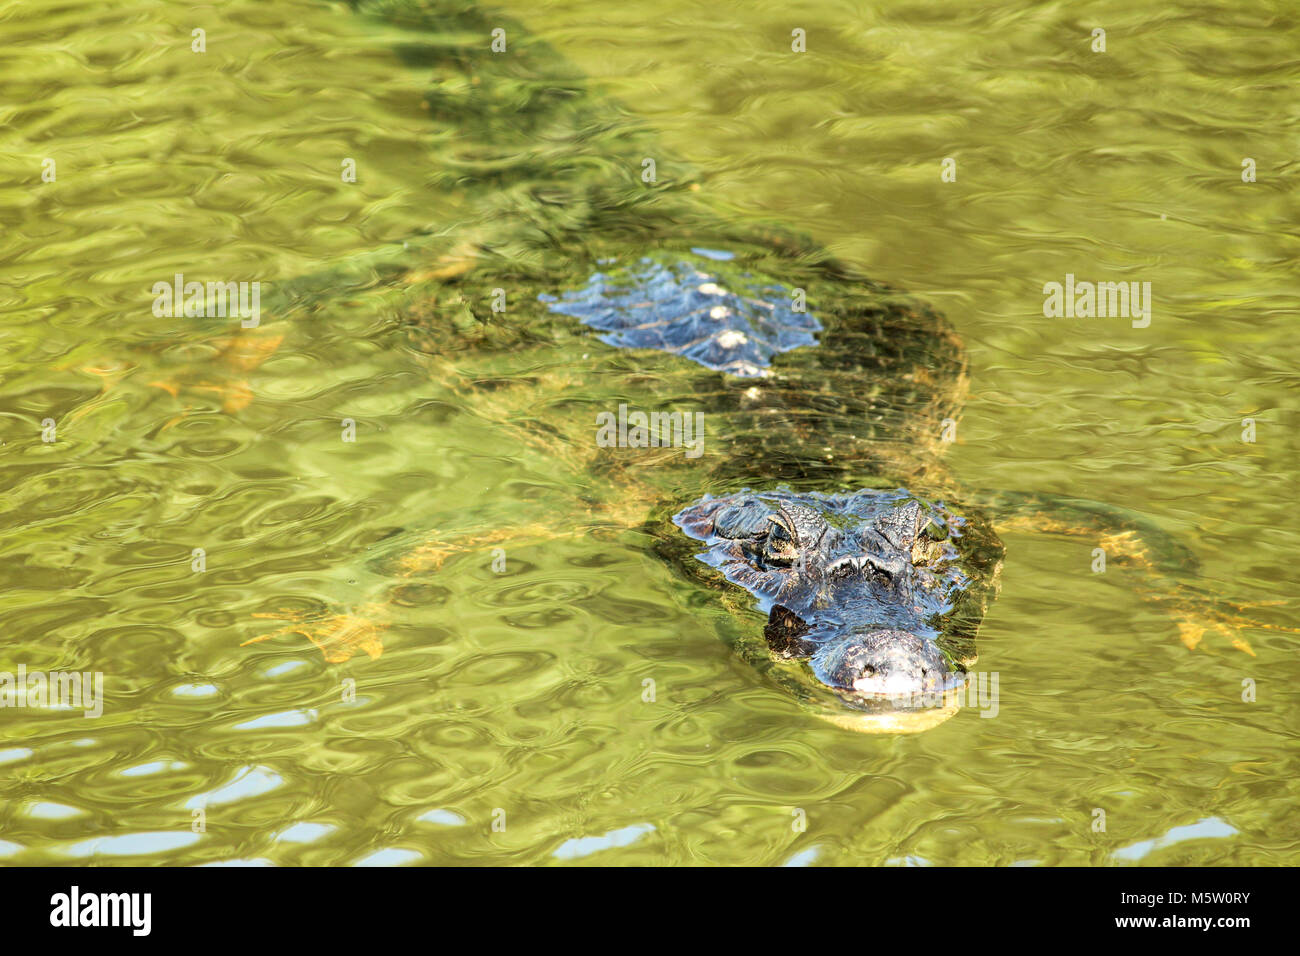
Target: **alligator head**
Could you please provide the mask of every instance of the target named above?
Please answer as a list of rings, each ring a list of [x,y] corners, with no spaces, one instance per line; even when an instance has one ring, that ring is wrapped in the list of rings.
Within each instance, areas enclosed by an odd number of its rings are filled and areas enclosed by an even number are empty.
[[[879,712],[925,709],[965,683],[965,667],[974,661],[973,637],[1002,549],[991,533],[964,535],[968,522],[940,507],[925,504],[905,493],[799,494],[781,491],[763,494],[746,492],[719,498],[708,497],[678,513],[673,520],[688,535],[708,545],[697,557],[758,598],[758,608],[769,615],[764,635],[771,652],[782,658],[806,661],[808,674],[852,709]]]

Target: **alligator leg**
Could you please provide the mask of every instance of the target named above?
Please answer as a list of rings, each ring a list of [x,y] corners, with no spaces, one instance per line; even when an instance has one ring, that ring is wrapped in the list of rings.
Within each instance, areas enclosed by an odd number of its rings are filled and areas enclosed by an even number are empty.
[[[401,555],[381,562],[388,582],[356,603],[356,607],[323,609],[311,613],[290,610],[253,616],[290,622],[279,628],[245,641],[245,645],[288,636],[307,637],[332,664],[349,660],[358,650],[377,658],[383,651],[382,634],[392,619],[393,590],[415,577],[437,574],[450,560],[499,548],[513,550],[561,540],[616,532],[641,525],[655,493],[636,481],[637,468],[605,467],[598,476],[589,473],[597,452],[589,416],[568,416],[553,424],[537,412],[550,395],[569,393],[580,381],[574,371],[560,366],[540,373],[520,374],[510,366],[508,352],[499,367],[485,369],[482,362],[464,367],[455,354],[423,356],[429,380],[454,397],[461,411],[500,436],[499,445],[517,450],[516,454],[566,462],[570,483],[581,496],[583,477],[600,478],[586,498],[563,503],[555,517],[503,525],[485,515],[477,525],[462,523],[466,515],[459,515],[457,528],[430,528]],[[655,455],[680,455],[680,450],[667,448],[644,453],[635,460],[644,467],[652,462]]]
[[[398,559],[399,576],[405,578],[438,571],[448,559],[460,555],[505,547],[527,547],[553,540],[582,536],[589,532],[588,528],[559,528],[539,523],[534,523],[520,527],[496,529],[450,535],[431,533],[421,543]]]
[[[646,492],[641,493],[611,494],[611,505],[583,505],[549,523],[539,521],[514,526],[425,532],[415,545],[384,564],[387,580],[352,607],[322,607],[309,611],[286,609],[275,612],[253,613],[252,617],[290,622],[276,629],[244,641],[241,647],[283,637],[306,638],[320,650],[328,663],[342,663],[363,650],[372,660],[383,654],[383,633],[391,625],[395,592],[414,578],[436,576],[450,560],[484,553],[484,560],[495,561],[495,549],[514,551],[546,545],[556,541],[617,532],[641,526],[646,518]]]
[[[1199,647],[1206,633],[1216,633],[1228,639],[1235,648],[1252,656],[1256,655],[1242,632],[1250,629],[1275,630],[1300,634],[1300,629],[1260,621],[1252,612],[1257,608],[1284,602],[1242,604],[1207,595],[1186,579],[1197,571],[1196,557],[1175,538],[1138,514],[1092,501],[1061,496],[1022,494],[1004,494],[995,496],[987,505],[998,533],[1025,531],[1093,539],[1108,560],[1139,571],[1145,579],[1142,598],[1162,608],[1177,626],[1180,639],[1189,650]]]

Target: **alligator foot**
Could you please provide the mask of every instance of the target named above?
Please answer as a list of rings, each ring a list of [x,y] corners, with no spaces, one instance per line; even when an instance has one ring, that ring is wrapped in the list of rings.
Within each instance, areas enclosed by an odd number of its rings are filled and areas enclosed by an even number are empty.
[[[228,414],[241,410],[251,404],[253,393],[247,380],[235,380],[224,382],[201,381],[183,385],[175,380],[150,381],[149,386],[162,389],[174,397],[179,397],[182,388],[197,392],[210,392],[221,398],[222,411]],[[174,418],[170,424],[174,424]]]
[[[220,397],[222,411],[229,414],[245,409],[252,402],[253,392],[246,378],[239,377],[239,373],[247,373],[259,367],[282,343],[284,335],[252,335],[237,333],[230,336],[214,339],[211,343],[217,353],[200,367],[183,369],[166,378],[149,382],[151,386],[161,389],[178,398],[182,391],[208,392]]]
[[[1252,656],[1257,656],[1241,632],[1247,630],[1270,630],[1296,634],[1300,633],[1300,628],[1267,623],[1252,615],[1253,610],[1261,607],[1285,605],[1287,601],[1274,601],[1244,604],[1222,601],[1213,601],[1198,596],[1187,606],[1174,606],[1166,609],[1178,626],[1180,639],[1188,649],[1197,649],[1207,631],[1217,633],[1230,640],[1232,646]]]
[[[287,620],[294,622],[269,633],[257,636],[240,644],[245,646],[288,635],[297,635],[308,638],[321,652],[328,663],[340,663],[348,660],[358,651],[364,651],[372,660],[377,658],[384,652],[380,633],[388,628],[387,612],[383,605],[372,603],[353,611],[325,616],[289,609],[273,613],[255,613],[253,617]]]

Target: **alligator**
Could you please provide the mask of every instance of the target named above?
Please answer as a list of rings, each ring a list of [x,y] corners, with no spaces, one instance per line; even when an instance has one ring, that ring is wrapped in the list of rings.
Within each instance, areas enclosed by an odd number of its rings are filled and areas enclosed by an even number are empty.
[[[565,459],[572,467],[572,500],[509,528],[460,509],[459,525],[429,530],[392,565],[396,577],[428,575],[454,555],[498,545],[631,529],[683,576],[710,589],[747,621],[761,613],[767,622],[739,641],[740,652],[819,715],[856,730],[916,730],[946,719],[976,657],[975,635],[995,592],[1003,549],[988,513],[1020,521],[1046,499],[965,496],[940,463],[967,384],[966,353],[949,323],[927,306],[862,274],[801,236],[717,209],[686,165],[656,152],[652,141],[523,28],[452,1],[355,3],[360,12],[407,31],[400,55],[433,74],[425,105],[442,143],[458,133],[467,146],[442,157],[443,185],[477,213],[411,240],[381,268],[379,255],[355,271],[396,305],[405,337],[464,413],[492,423],[508,441]],[[1040,525],[1052,532],[1111,536],[1112,551],[1163,577],[1188,568],[1189,553],[1141,520],[1086,503],[1054,500]],[[382,650],[382,595],[360,611],[317,613],[252,641],[292,632],[310,637],[332,662]],[[282,289],[280,311],[313,310],[342,284],[337,272]],[[704,417],[707,449],[697,462],[680,448],[682,411]],[[594,440],[594,421],[618,408],[622,423],[613,449]],[[644,156],[660,156],[654,183],[642,175]],[[507,53],[491,51],[492,30],[505,29]]]

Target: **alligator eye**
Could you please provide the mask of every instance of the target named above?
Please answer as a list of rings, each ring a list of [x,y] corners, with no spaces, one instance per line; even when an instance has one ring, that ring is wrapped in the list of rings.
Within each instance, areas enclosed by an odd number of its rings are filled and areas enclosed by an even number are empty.
[[[791,542],[773,541],[770,537],[765,544],[762,556],[766,564],[779,567],[792,567],[797,561],[798,555]]]
[[[766,518],[771,524],[762,546],[762,557],[765,563],[780,567],[789,567],[795,564],[798,559],[798,551],[797,542],[793,534],[793,530],[783,516],[771,515]]]

